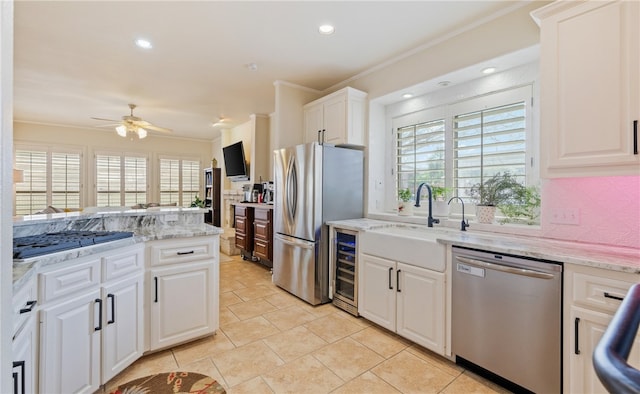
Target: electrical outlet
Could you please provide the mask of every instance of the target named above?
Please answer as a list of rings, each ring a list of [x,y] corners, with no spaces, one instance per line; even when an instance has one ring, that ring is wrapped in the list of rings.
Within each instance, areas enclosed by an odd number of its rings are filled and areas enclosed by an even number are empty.
[[[551,223],[557,224],[572,225],[579,225],[580,221],[580,214],[579,209],[569,208],[565,208],[563,209],[553,209],[551,216]]]

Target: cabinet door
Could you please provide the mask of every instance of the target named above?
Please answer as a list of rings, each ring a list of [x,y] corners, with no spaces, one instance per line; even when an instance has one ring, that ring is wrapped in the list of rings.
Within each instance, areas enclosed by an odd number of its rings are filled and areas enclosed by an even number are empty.
[[[37,393],[36,374],[37,368],[36,364],[37,356],[37,331],[36,318],[32,316],[26,320],[21,331],[16,335],[13,341],[13,369],[14,387],[18,388],[17,393]]]
[[[322,103],[321,103],[308,107],[304,108],[304,116],[305,128],[304,143],[319,142],[319,132],[324,128],[323,119],[323,107]]]
[[[103,328],[102,380],[104,384],[131,364],[141,356],[144,348],[143,307],[143,275],[141,273],[132,277],[103,287],[102,291],[103,307]]]
[[[362,254],[359,256],[360,264],[358,276],[359,283],[358,294],[358,313],[367,319],[379,325],[392,331],[396,330],[396,284],[395,263],[392,261],[373,256]]]
[[[562,176],[638,174],[639,155],[634,154],[633,124],[640,116],[639,42],[640,6],[636,1],[575,2],[576,6],[559,12],[547,18],[543,17],[541,24],[541,118],[542,145],[547,153],[547,161],[542,170],[547,177]],[[558,7],[564,7],[564,3],[558,2]]]
[[[444,354],[445,308],[444,274],[437,272],[404,264],[398,262],[397,267],[398,284],[396,289],[397,295],[397,333],[404,337],[429,349],[440,354]]]
[[[346,127],[347,123],[346,102],[346,95],[341,95],[326,101],[324,104],[323,119],[325,132],[324,141],[331,144],[342,144],[347,143],[347,131]]]
[[[198,262],[163,268],[151,269],[150,274],[151,281],[150,330],[150,350],[155,350],[214,332],[213,321],[213,264],[209,262]]]
[[[575,307],[571,307],[571,322],[575,325],[571,327],[570,333],[569,346],[565,347],[565,351],[570,352],[569,363],[569,393],[600,393],[604,394],[608,393],[606,389],[601,384],[593,368],[592,357],[594,351],[604,332],[612,319],[612,315],[607,314]],[[640,339],[637,336],[628,359],[628,363],[636,369],[640,369]],[[578,337],[575,336],[577,331]],[[575,354],[578,350],[579,354]]]
[[[51,307],[45,307],[40,311],[41,321],[40,350],[40,379],[39,384],[43,392],[60,393],[94,393],[100,386],[100,343],[102,324],[99,318],[102,303],[100,299],[100,291],[97,289],[88,293],[57,304]]]

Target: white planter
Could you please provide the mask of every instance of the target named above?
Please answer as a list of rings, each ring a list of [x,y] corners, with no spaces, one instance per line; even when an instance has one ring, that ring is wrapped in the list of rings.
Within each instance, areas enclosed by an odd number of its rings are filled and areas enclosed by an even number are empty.
[[[435,217],[446,218],[449,216],[450,208],[446,201],[433,201],[432,208],[432,215]]]
[[[399,200],[401,201],[398,201],[398,214],[402,216],[409,216],[413,215],[413,202],[411,201],[406,201],[408,202],[403,201]]]
[[[496,210],[496,207],[494,206],[476,205],[476,219],[479,223],[483,223],[490,224],[494,222]]]

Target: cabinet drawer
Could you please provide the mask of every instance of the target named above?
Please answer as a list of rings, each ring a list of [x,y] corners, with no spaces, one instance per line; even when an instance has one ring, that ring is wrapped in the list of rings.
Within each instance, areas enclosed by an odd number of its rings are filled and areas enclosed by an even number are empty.
[[[599,309],[603,311],[614,313],[620,305],[622,297],[625,297],[629,289],[634,283],[629,281],[608,277],[596,276],[576,271],[573,275],[573,282],[572,303]]]
[[[39,274],[40,280],[40,291],[39,298],[43,304],[52,300],[60,298],[85,289],[99,286],[101,279],[100,270],[101,262],[101,258],[95,258],[85,262],[72,265],[65,268],[53,271],[41,273]]]
[[[236,223],[235,227],[236,229],[236,233],[240,232],[243,233],[246,231],[246,222],[244,218],[236,217]]]
[[[35,278],[31,278],[28,282],[21,287],[13,296],[12,302],[13,314],[13,331],[12,333],[14,336],[30,316],[34,315],[37,304],[37,291]]]
[[[260,240],[256,238],[254,241],[254,254],[258,257],[269,260],[271,259],[270,248],[271,243],[267,241],[267,242]]]
[[[255,222],[254,223],[254,236],[257,240],[259,238],[268,241],[271,239],[270,223],[266,222],[257,221]]]
[[[155,266],[178,263],[205,259],[214,257],[215,246],[212,238],[203,237],[201,238],[194,238],[175,240],[157,241],[150,245],[150,258],[151,266]]]
[[[112,279],[121,277],[133,272],[141,271],[143,268],[143,246],[141,245],[135,247],[114,255],[107,256],[103,258],[103,280],[108,281]]]
[[[259,221],[257,220],[267,221],[271,221],[272,214],[271,216],[271,214],[272,210],[268,209],[255,209],[254,214],[254,220]]]
[[[236,218],[239,217],[246,217],[247,209],[247,207],[244,207],[236,206],[234,211],[235,213]]]

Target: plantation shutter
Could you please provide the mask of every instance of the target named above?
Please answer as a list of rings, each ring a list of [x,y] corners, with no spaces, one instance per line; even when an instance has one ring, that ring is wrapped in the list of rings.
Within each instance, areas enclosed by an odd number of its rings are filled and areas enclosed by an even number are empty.
[[[526,180],[525,168],[526,156],[526,114],[525,101],[458,115],[453,116],[453,138],[454,184],[459,196],[469,196],[469,190],[474,184],[481,183],[487,178],[499,173],[509,172],[517,177],[524,185]]]
[[[15,167],[24,171],[23,176],[23,182],[16,184],[16,215],[28,215],[39,211],[47,207],[47,151],[15,150]]]
[[[98,207],[113,206],[118,206],[122,205],[120,196],[121,190],[121,157],[110,155],[96,155],[96,204]]]
[[[147,163],[146,158],[140,157],[124,157],[124,206],[132,206],[141,203],[143,204],[147,202]]]
[[[200,189],[200,165],[199,161],[189,160],[182,160],[182,198],[181,205],[186,207],[190,206],[190,202],[194,200]],[[204,200],[204,197],[200,198]]]
[[[396,154],[397,186],[398,190],[408,188],[414,193],[420,183],[425,182],[433,185],[445,186],[445,122],[443,118],[419,124],[398,128],[396,135]]]
[[[51,205],[57,208],[80,208],[81,176],[81,155],[76,153],[59,153],[53,152],[51,155]]]
[[[180,159],[160,159],[160,204],[169,204],[174,203],[179,204],[180,183],[179,179],[180,171]]]

